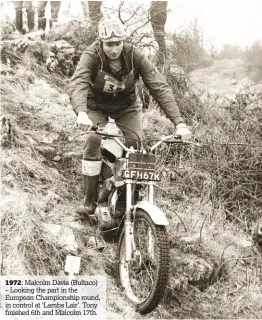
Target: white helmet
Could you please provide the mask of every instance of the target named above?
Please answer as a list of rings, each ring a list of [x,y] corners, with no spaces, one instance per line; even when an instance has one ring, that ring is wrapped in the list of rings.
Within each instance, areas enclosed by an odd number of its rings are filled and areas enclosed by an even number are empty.
[[[99,23],[98,32],[98,37],[104,42],[115,42],[125,40],[126,36],[126,34],[124,26],[121,22],[120,20],[107,18],[108,19],[104,19]]]

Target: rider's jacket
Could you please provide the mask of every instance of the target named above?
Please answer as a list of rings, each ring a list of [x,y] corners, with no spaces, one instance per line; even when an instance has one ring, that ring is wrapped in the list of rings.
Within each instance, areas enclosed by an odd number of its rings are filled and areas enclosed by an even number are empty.
[[[74,74],[69,82],[68,88],[68,92],[72,106],[75,112],[83,111],[88,112],[88,108],[92,110],[100,110],[106,114],[115,113],[132,105],[137,100],[136,83],[141,77],[146,87],[165,113],[168,118],[175,124],[183,121],[171,90],[161,74],[146,56],[137,48],[128,43],[124,43],[123,49],[121,55],[121,69],[115,73],[110,66],[103,51],[101,43],[97,41],[88,47],[83,53]]]

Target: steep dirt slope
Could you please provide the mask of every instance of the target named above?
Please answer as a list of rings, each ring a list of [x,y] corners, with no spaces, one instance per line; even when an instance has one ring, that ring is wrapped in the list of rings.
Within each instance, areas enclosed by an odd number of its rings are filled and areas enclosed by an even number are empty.
[[[76,129],[75,116],[69,103],[65,88],[59,88],[49,77],[47,72],[41,79],[33,73],[28,71],[22,66],[18,66],[14,76],[7,76],[3,79],[2,94],[2,117],[8,118],[11,134],[11,140],[1,151],[2,168],[1,193],[2,259],[1,275],[23,275],[31,273],[37,275],[63,275],[63,268],[66,254],[78,254],[82,257],[81,274],[97,274],[114,273],[114,258],[116,249],[113,244],[105,244],[105,253],[97,252],[94,240],[94,230],[75,215],[75,207],[79,204],[82,195],[81,176],[81,152],[83,141],[83,136],[73,139],[82,133]],[[136,318],[135,312],[130,305],[121,298],[122,294],[117,288],[114,278],[108,280],[108,287],[111,293],[108,297],[108,319],[118,319],[118,313],[128,312],[131,318]],[[52,239],[52,230],[56,226],[64,227],[61,235]],[[42,230],[46,223],[47,230]]]
[[[66,94],[66,79],[49,73],[42,64],[30,70],[31,64],[26,60],[16,65],[13,74],[4,75],[1,91],[2,97],[2,114],[9,122],[10,138],[1,150],[2,168],[1,203],[2,249],[2,275],[12,274],[61,275],[66,255],[72,253],[80,255],[82,259],[81,274],[105,274],[107,278],[107,306],[109,319],[135,319],[210,318],[259,318],[261,304],[259,284],[255,273],[257,269],[254,247],[251,238],[237,226],[225,221],[223,209],[218,208],[215,213],[209,198],[210,181],[208,177],[192,170],[188,177],[179,171],[179,183],[190,183],[193,191],[183,197],[174,195],[174,181],[168,180],[164,186],[168,194],[161,197],[161,204],[171,222],[169,227],[171,254],[170,285],[167,298],[163,302],[152,314],[142,317],[126,300],[116,282],[116,243],[112,242],[104,242],[104,251],[99,252],[94,244],[94,229],[78,219],[75,209],[81,199],[81,150],[84,137],[75,125],[75,117]],[[144,117],[146,129],[155,132],[156,127],[167,128],[166,120],[153,106]],[[58,243],[58,239],[51,241],[50,234],[43,230],[43,222],[63,226],[72,242]],[[199,197],[201,187],[204,191],[204,197]],[[203,74],[199,78],[204,77],[204,70],[199,70]],[[202,178],[204,182],[200,183],[198,178]],[[247,276],[246,270],[251,271]]]
[[[217,98],[217,102],[223,102],[234,101],[236,94],[240,92],[244,93],[248,92],[252,93],[256,93],[261,92],[262,88],[262,84],[257,85],[254,80],[256,71],[247,65],[247,63],[240,59],[225,59],[221,60],[214,60],[213,65],[207,68],[198,69],[190,73],[190,78],[194,84],[195,90],[198,94],[202,94],[202,98],[207,99],[210,95],[213,99]]]

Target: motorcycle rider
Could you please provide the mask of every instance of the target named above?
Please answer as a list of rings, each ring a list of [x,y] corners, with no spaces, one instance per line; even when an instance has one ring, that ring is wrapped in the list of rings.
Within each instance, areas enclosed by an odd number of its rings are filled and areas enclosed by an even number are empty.
[[[98,29],[98,39],[84,51],[68,86],[68,92],[73,109],[77,116],[77,126],[86,132],[99,123],[105,124],[109,117],[115,120],[122,131],[128,147],[137,147],[137,138],[142,139],[142,103],[136,91],[136,83],[140,76],[151,94],[165,114],[175,126],[175,134],[180,135],[185,141],[190,139],[191,133],[181,116],[170,87],[157,69],[142,52],[131,44],[126,42],[126,33],[123,24],[117,19],[105,19],[100,22]],[[76,210],[78,214],[90,215],[94,213],[94,202],[97,196],[99,177],[102,165],[102,158],[100,148],[102,137],[93,133],[88,133],[83,149],[82,168],[82,173],[84,177],[84,203]],[[133,131],[126,129],[130,127]]]

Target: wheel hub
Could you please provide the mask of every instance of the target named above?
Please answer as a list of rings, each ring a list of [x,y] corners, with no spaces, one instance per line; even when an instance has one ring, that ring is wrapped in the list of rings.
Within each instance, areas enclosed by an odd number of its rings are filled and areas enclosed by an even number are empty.
[[[132,257],[130,263],[134,271],[135,270],[139,270],[141,267],[142,262],[142,258],[141,254],[139,250],[134,250],[132,253]]]

